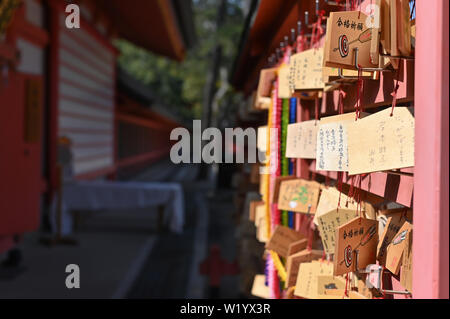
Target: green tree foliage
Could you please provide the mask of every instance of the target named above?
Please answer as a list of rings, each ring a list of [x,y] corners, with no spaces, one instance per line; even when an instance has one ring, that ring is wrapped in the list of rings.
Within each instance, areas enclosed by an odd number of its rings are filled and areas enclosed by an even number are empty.
[[[244,21],[244,16],[242,8],[242,0],[228,0],[224,24],[220,29],[216,31],[216,18],[220,0],[194,0],[193,4],[197,41],[195,47],[189,50],[184,61],[180,63],[154,54],[123,40],[118,40],[116,44],[121,53],[119,60],[120,65],[131,74],[148,86],[164,105],[168,106],[185,120],[201,117],[204,88],[208,71],[211,66],[211,54],[217,40],[223,46],[223,55],[221,65],[229,70],[235,57],[238,44]]]

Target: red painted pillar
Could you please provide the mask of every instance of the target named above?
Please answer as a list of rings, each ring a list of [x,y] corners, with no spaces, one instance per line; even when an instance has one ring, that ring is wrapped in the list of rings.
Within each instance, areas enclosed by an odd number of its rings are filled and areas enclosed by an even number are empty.
[[[416,0],[416,28],[415,91],[415,158],[414,181],[414,213],[413,250],[413,298],[449,298],[449,205],[448,201],[449,183],[449,148],[449,44],[448,40],[449,16],[449,0],[436,0],[432,1]]]

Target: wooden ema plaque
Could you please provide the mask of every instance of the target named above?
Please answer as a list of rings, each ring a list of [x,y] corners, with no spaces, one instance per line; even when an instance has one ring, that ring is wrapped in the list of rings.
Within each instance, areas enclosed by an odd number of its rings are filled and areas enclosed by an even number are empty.
[[[294,76],[293,83],[294,89],[297,91],[306,91],[323,90],[324,86],[322,71],[323,55],[323,48],[314,48],[296,54],[291,57],[291,76]]]
[[[282,181],[280,188],[280,193],[278,201],[278,209],[283,210],[292,211],[302,213],[307,213],[314,214],[316,210],[320,189],[320,184],[313,181],[309,181],[301,179],[293,179],[295,180]]]
[[[333,272],[333,264],[327,261],[313,261],[309,263],[302,263],[299,268],[298,275],[296,282],[294,294],[299,297],[311,299],[317,299],[318,295],[318,278],[321,276],[332,276]]]
[[[412,226],[409,222],[405,222],[390,243],[386,250],[387,251],[386,256],[386,268],[390,271],[395,275],[399,275],[400,268],[402,261],[403,253],[408,244],[408,235],[412,233]]]
[[[329,19],[329,29],[327,29],[326,38],[324,57],[324,65],[328,67],[334,67],[356,69],[355,64],[354,48],[358,48],[358,64],[364,68],[371,68],[378,67],[378,60],[373,64],[370,53],[372,36],[372,28],[367,26],[367,15],[358,11],[348,11],[346,12],[331,12]]]
[[[376,254],[378,239],[378,221],[358,217],[336,229],[336,240],[334,264],[334,275],[336,276],[355,271],[360,269],[364,269],[367,265],[376,263]]]
[[[361,174],[394,169],[412,167],[414,166],[414,151],[415,121],[411,109],[407,107],[396,107],[392,117],[390,107],[384,110],[358,120],[347,125],[348,145],[348,167],[349,175]]]
[[[279,255],[283,257],[288,257],[288,250],[291,243],[304,239],[304,236],[300,233],[288,227],[277,225],[269,240],[266,245],[266,249],[271,250],[275,252]]]
[[[293,287],[296,283],[300,264],[308,262],[322,258],[323,252],[319,250],[310,250],[306,249],[288,257],[286,261],[286,270],[287,274],[286,285],[288,287]]]
[[[299,123],[289,124],[287,129],[286,156],[288,158],[295,158],[316,159],[316,145],[317,131],[319,123],[320,122],[313,120],[309,121],[304,121]]]

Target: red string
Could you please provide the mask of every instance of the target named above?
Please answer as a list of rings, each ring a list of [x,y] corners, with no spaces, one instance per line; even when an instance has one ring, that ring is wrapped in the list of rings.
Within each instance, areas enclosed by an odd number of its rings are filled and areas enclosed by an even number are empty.
[[[346,275],[346,282],[345,287],[343,299],[344,299],[344,297],[348,297],[349,296],[348,292],[349,280],[348,272]]]
[[[357,101],[355,106],[356,116],[356,120],[359,118],[361,118],[362,104],[363,90],[364,84],[362,76],[362,70],[361,65],[358,64],[358,74],[357,93]]]
[[[338,112],[339,114],[343,114],[344,112],[344,103],[343,101],[346,96],[346,92],[342,90],[342,87],[340,87],[339,90],[338,108]]]
[[[318,20],[313,24],[313,28],[311,38],[310,47],[313,48],[320,40],[320,39],[324,32],[322,26],[321,26],[324,14],[325,14],[325,11],[324,10],[320,10],[318,13]]]
[[[361,11],[361,0],[358,0],[359,11],[358,15],[358,19],[360,19]]]
[[[399,68],[397,71],[396,83],[393,91],[391,94],[391,95],[393,98],[392,103],[392,107],[390,116],[392,117],[393,116],[394,108],[396,107],[397,99],[397,94],[399,87],[399,81],[401,69],[402,63],[402,59],[400,59],[399,62]]]

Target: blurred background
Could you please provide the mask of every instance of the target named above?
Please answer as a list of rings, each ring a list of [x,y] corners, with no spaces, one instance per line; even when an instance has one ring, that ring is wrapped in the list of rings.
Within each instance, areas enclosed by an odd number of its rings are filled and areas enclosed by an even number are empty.
[[[254,275],[264,271],[261,259],[264,246],[256,241],[253,227],[247,222],[248,200],[258,198],[256,170],[248,165],[173,164],[168,157],[171,146],[170,133],[176,126],[191,130],[193,119],[202,119],[202,127],[255,127],[264,122],[264,115],[245,112],[244,97],[229,84],[250,22],[258,4],[256,0],[78,0],[0,0],[0,298],[249,298]],[[68,289],[66,266],[78,265],[80,289]],[[77,11],[66,10],[68,4],[77,4],[80,11],[80,28],[70,28],[77,23]]]

